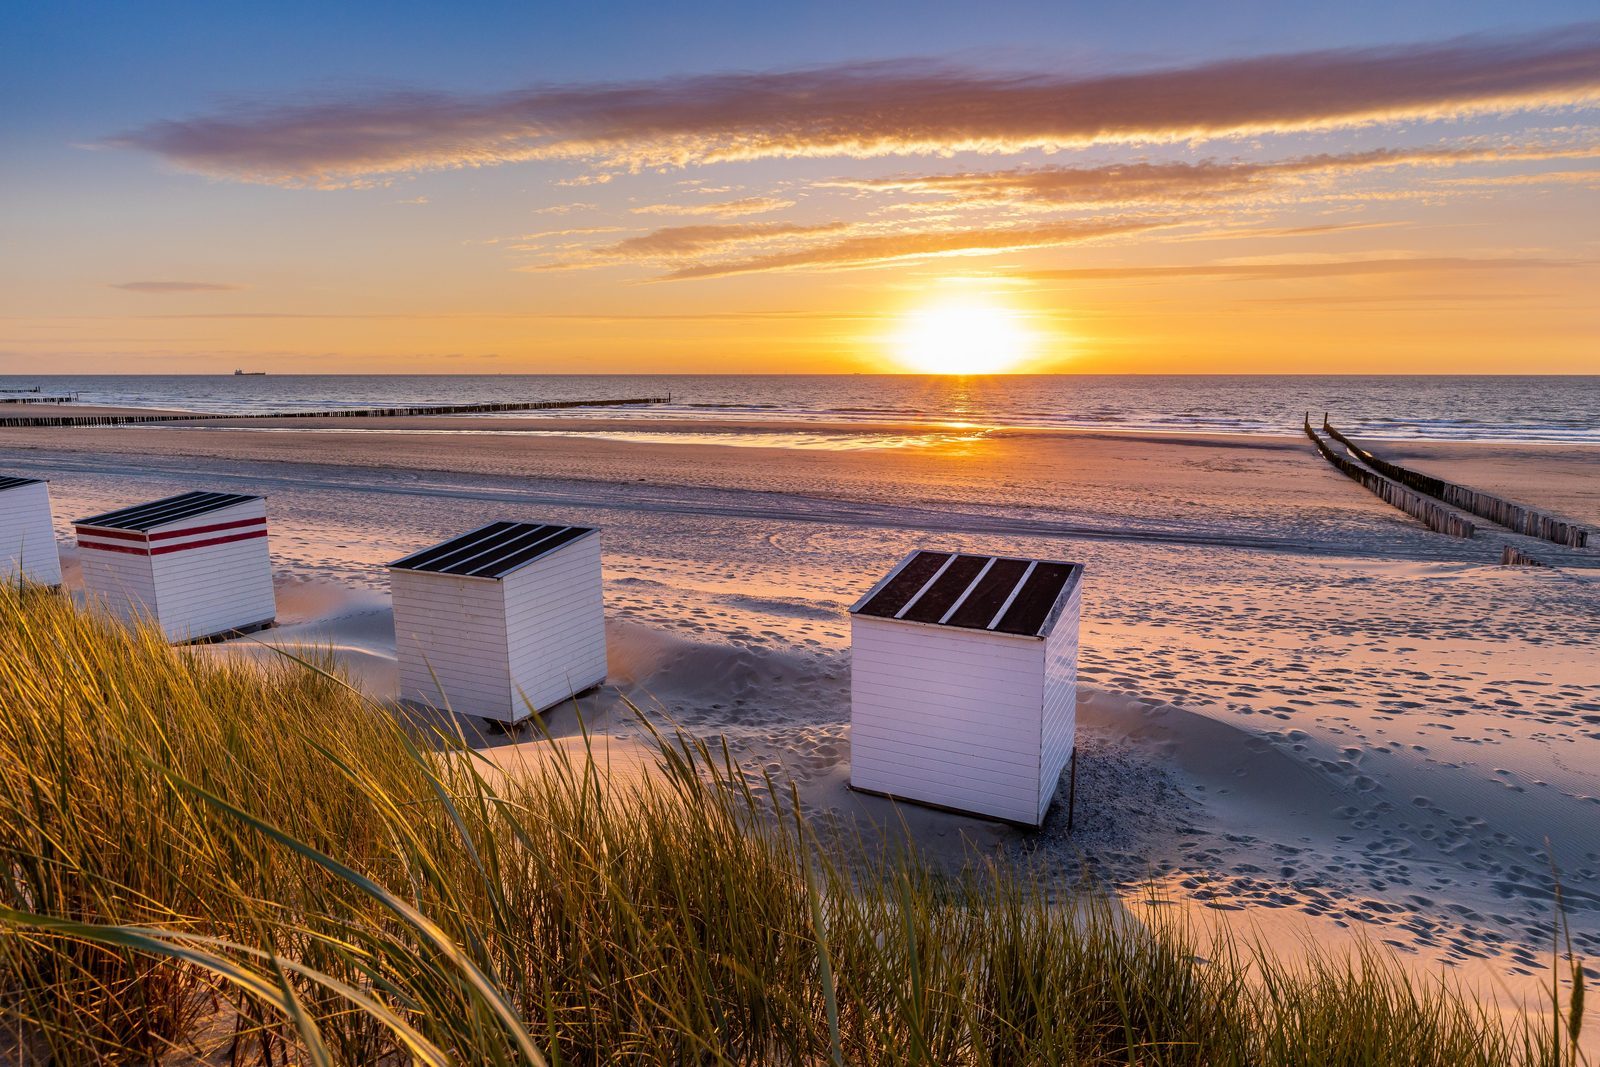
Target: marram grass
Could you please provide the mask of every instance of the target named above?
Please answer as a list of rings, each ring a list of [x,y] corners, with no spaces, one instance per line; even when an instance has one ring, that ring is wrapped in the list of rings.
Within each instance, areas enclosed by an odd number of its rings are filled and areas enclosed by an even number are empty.
[[[53,593],[10,587],[0,591],[0,1020],[23,1063],[182,1062],[357,1064],[876,1064],[1519,1065],[1576,1065],[1582,977],[1553,980],[1565,1003],[1527,1024],[1510,1023],[1444,984],[1408,977],[1372,952],[1283,966],[1256,946],[1204,943],[1178,924],[1147,929],[1088,891],[1067,905],[1030,871],[976,858],[962,875],[939,874],[912,856],[826,844],[798,815],[752,791],[725,752],[682,737],[657,737],[659,774],[608,780],[557,747],[512,776],[487,766],[455,737],[401,723],[318,667],[285,659],[265,670],[167,646],[155,631],[132,632],[79,611]]]

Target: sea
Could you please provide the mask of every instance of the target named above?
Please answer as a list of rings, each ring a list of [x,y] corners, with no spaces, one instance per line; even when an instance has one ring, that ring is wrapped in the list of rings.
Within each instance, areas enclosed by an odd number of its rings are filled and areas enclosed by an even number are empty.
[[[1336,426],[1372,439],[1574,443],[1600,443],[1600,376],[1242,376],[1026,375],[972,377],[877,375],[226,375],[76,375],[0,376],[0,401],[36,386],[43,394],[74,394],[82,403],[244,414],[419,405],[664,396],[668,403],[604,413],[636,420],[689,419],[845,424],[917,422],[993,428],[1015,427],[1269,435],[1298,432],[1307,412],[1317,422],[1326,411]],[[600,414],[586,410],[547,413],[552,418]]]

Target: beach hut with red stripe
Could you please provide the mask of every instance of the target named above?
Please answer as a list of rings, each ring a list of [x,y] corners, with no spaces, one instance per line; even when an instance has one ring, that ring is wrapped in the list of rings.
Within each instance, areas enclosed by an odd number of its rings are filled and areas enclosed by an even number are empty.
[[[50,586],[61,585],[59,555],[53,528],[50,500],[47,482],[37,478],[0,475],[0,577],[8,581],[20,580]]]
[[[852,679],[851,784],[855,789],[1035,827],[1041,826],[1074,751],[1082,566],[1076,563],[920,549],[907,555],[851,608]]]
[[[270,566],[265,500],[259,496],[217,492],[194,491],[82,519],[74,523],[85,590],[88,597],[124,620],[149,619],[157,622],[171,641],[186,641],[257,629],[272,624],[276,613]]]
[[[390,563],[401,699],[511,726],[600,685],[607,673],[600,532],[592,527],[498,520]]]

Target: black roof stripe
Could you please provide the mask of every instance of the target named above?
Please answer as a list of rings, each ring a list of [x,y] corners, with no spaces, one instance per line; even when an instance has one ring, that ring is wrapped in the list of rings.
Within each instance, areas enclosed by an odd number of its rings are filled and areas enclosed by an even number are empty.
[[[389,566],[407,569],[418,568],[469,545],[483,542],[517,524],[504,521],[498,521],[459,537],[427,548],[395,562]]]
[[[517,550],[555,528],[536,524],[512,524],[492,536],[460,547],[430,562],[410,569],[440,573],[469,574],[480,567]]]
[[[568,543],[589,532],[591,527],[549,527],[552,532],[544,533],[510,554],[498,557],[470,571],[471,576],[488,577],[503,575]]]
[[[1082,573],[1082,566],[1074,563],[976,555],[919,550],[902,562],[881,587],[851,612],[860,615],[1023,636],[1043,636],[1053,621],[1058,603],[1069,594]]]
[[[1074,564],[1040,561],[1033,569],[1005,614],[993,628],[1000,632],[1019,635],[1035,635],[1039,633],[1056,601],[1076,569]]]
[[[0,476],[0,491],[5,491],[33,484],[42,484],[43,479],[15,476]]]
[[[950,557],[950,553],[920,551],[900,568],[898,572],[874,595],[870,601],[859,609],[859,613],[882,617],[894,617],[929,580]]]
[[[955,613],[947,620],[946,625],[987,630],[1027,569],[1028,561],[1010,558],[998,558]]]
[[[487,525],[403,558],[391,564],[391,568],[441,574],[497,579],[595,530],[591,527],[499,521]]]
[[[77,520],[75,525],[142,532],[146,532],[156,527],[206,514],[261,498],[253,495],[202,491],[193,491]]]
[[[898,616],[912,621],[938,623],[973,582],[986,564],[987,558],[967,555],[960,555],[952,562],[929,588],[906,610]]]

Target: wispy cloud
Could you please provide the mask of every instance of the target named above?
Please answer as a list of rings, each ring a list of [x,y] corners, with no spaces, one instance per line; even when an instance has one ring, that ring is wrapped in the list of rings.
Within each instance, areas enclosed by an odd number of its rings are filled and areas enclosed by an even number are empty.
[[[1567,261],[1533,257],[1419,257],[1394,256],[1371,258],[1290,260],[1275,260],[1266,262],[1053,269],[1019,272],[1033,281],[1114,281],[1177,278],[1229,278],[1245,280],[1261,280],[1414,273],[1547,269],[1573,266]]]
[[[152,294],[169,294],[203,292],[230,291],[241,290],[243,286],[227,283],[195,281],[174,281],[135,281],[120,283],[113,283],[109,287],[134,292]]]
[[[1600,185],[1600,169],[1584,170],[1552,171],[1535,173],[1504,175],[1483,175],[1468,177],[1435,179],[1434,185],[1461,187],[1485,187],[1547,185]]]
[[[771,197],[753,196],[728,201],[697,203],[662,203],[635,207],[630,210],[636,214],[703,216],[730,218],[768,213],[794,206],[795,201]]]
[[[839,222],[812,224],[781,222],[747,222],[666,227],[610,244],[589,248],[561,261],[530,265],[521,269],[533,271],[575,270],[627,264],[673,265],[688,260],[725,255],[732,250],[744,250],[802,241],[848,229],[850,224]]]
[[[786,72],[715,75],[640,83],[542,87],[498,95],[398,94],[297,106],[244,108],[191,119],[160,122],[108,139],[111,145],[150,151],[183,168],[226,178],[285,184],[340,185],[409,171],[490,165],[539,158],[585,159],[620,168],[774,157],[871,156],[968,150],[998,152],[1269,133],[1591,103],[1600,97],[1600,24],[1588,23],[1530,36],[1462,39],[1408,46],[1269,55],[1167,70],[1093,76],[995,73],[924,62],[879,62]]]
[[[1582,145],[1564,148],[1536,146],[1417,149],[1378,149],[1355,153],[1321,154],[1268,162],[1222,161],[1135,163],[1095,167],[1045,166],[866,179],[835,179],[818,185],[872,192],[926,195],[961,204],[1024,203],[1068,208],[1213,200],[1266,191],[1284,182],[1409,167],[1453,167],[1467,164],[1529,162],[1600,157],[1600,146]]]
[[[670,227],[602,247],[587,249],[561,260],[525,266],[524,270],[543,271],[572,270],[621,265],[646,265],[660,269],[665,280],[685,280],[774,271],[851,269],[944,256],[978,256],[1081,243],[1146,231],[1170,224],[1165,221],[1137,217],[1064,221],[1046,225],[1004,225],[916,229],[882,228],[869,224],[836,222],[823,224],[755,223]]]
[[[677,269],[664,276],[671,280],[706,278],[771,271],[801,269],[850,269],[938,257],[987,255],[1090,242],[1147,231],[1167,225],[1159,221],[1130,219],[1096,219],[1035,226],[982,227],[902,233],[898,232],[855,235],[801,249],[727,261],[701,263]]]

